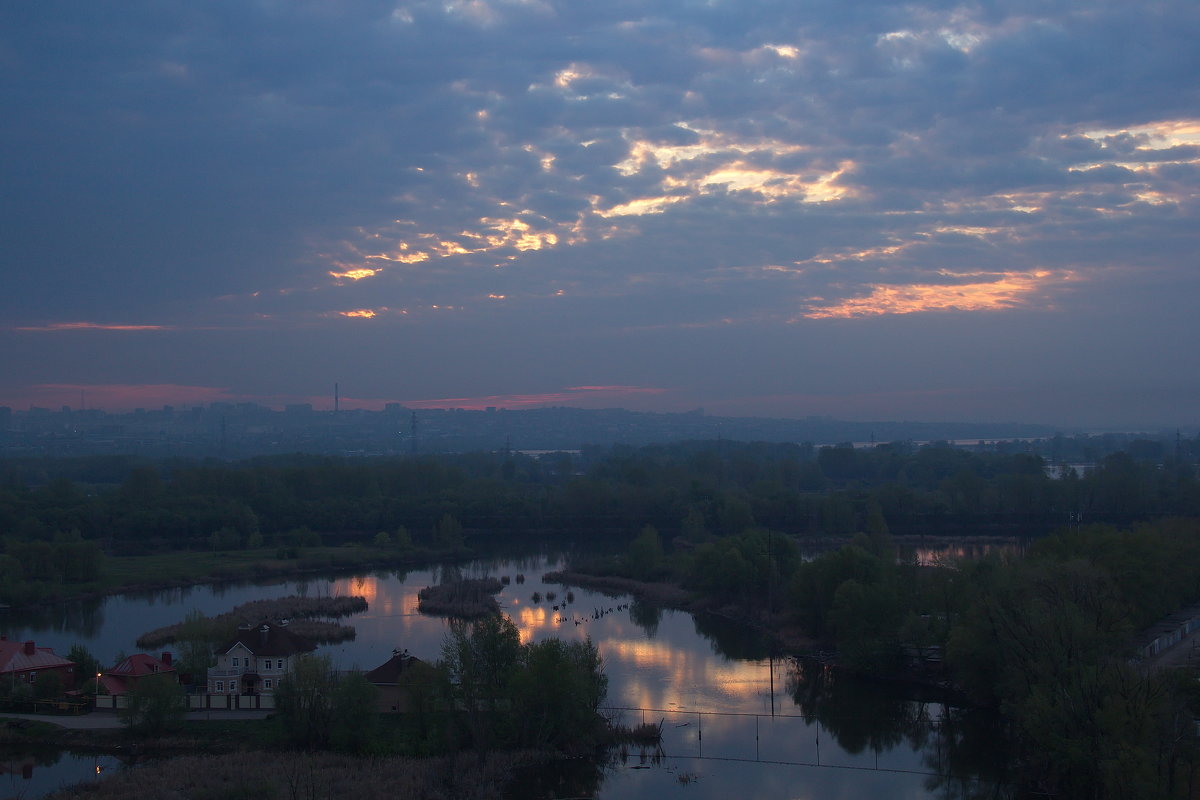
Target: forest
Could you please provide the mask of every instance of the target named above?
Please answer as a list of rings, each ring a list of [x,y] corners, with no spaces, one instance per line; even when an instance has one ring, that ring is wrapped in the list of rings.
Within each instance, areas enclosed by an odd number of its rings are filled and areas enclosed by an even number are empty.
[[[0,463],[0,533],[7,553],[20,559],[25,578],[68,581],[86,579],[96,551],[119,555],[186,549],[228,549],[321,540],[334,543],[404,530],[416,546],[432,545],[437,527],[448,515],[471,537],[533,532],[635,534],[647,523],[669,538],[700,527],[715,535],[731,535],[756,526],[799,537],[848,535],[866,529],[872,517],[881,516],[893,534],[1041,533],[1071,522],[1129,523],[1150,518],[1200,515],[1200,486],[1190,457],[1196,443],[1189,439],[1185,453],[1165,454],[1159,443],[1134,440],[1121,449],[1099,455],[1082,476],[1067,468],[1060,479],[1048,476],[1053,462],[1017,443],[978,452],[943,444],[917,446],[904,442],[866,448],[711,441],[640,447],[617,446],[535,457],[512,451],[372,459],[295,455],[235,461],[147,461],[131,457],[7,460]]]

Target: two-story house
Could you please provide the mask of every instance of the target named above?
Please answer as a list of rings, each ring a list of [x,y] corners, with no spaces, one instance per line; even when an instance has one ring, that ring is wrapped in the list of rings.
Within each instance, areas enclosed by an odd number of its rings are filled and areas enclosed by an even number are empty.
[[[274,623],[264,621],[254,626],[246,624],[239,626],[236,637],[216,650],[216,666],[208,670],[208,694],[240,695],[271,694],[278,686],[279,680],[290,670],[295,656],[315,650],[316,645],[288,630],[286,622]]]

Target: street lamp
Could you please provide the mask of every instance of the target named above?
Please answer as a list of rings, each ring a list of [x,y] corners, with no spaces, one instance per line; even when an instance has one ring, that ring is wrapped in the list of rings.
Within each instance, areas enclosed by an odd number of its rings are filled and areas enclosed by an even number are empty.
[[[97,671],[96,675],[96,679],[94,695],[97,699],[99,692],[99,682],[101,677],[101,673]],[[96,705],[96,701],[94,699],[94,706]]]

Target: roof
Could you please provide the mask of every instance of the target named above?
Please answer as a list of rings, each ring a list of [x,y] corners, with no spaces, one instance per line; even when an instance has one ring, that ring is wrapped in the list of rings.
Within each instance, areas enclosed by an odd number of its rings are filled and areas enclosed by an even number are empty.
[[[280,656],[284,657],[312,651],[317,648],[314,643],[289,631],[286,626],[268,622],[262,622],[257,625],[239,627],[236,637],[217,648],[217,653],[227,653],[240,644],[256,656]]]
[[[103,674],[99,680],[99,684],[109,695],[119,695],[128,693],[129,688],[124,679],[107,674]]]
[[[126,658],[106,673],[118,677],[141,677],[147,675],[175,671],[174,667],[155,657],[142,653],[137,653]]]
[[[407,652],[393,651],[393,655],[387,662],[365,674],[366,678],[370,683],[384,685],[398,683],[401,674],[410,670],[415,666],[424,662]]]
[[[69,667],[73,667],[75,663],[55,654],[52,648],[32,646],[33,642],[21,642],[4,639],[0,641],[0,673],[6,673],[32,670]],[[27,653],[26,649],[32,649],[33,653]]]

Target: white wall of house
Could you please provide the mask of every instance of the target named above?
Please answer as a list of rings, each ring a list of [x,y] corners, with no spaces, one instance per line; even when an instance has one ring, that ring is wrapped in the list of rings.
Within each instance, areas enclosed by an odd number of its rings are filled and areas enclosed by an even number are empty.
[[[279,681],[289,670],[293,659],[289,657],[267,656],[258,657],[242,644],[238,643],[228,653],[217,654],[217,665],[208,671],[208,693],[215,695],[234,695],[242,693],[247,687],[246,673],[254,673],[258,675],[258,679],[254,684],[256,691],[264,695],[271,694],[278,686]]]

